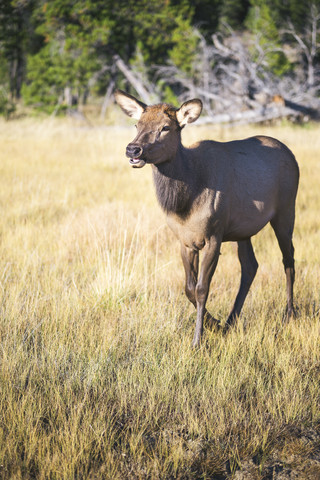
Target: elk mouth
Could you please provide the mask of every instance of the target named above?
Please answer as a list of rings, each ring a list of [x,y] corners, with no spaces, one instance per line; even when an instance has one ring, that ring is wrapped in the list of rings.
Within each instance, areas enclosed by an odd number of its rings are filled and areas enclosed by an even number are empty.
[[[146,163],[147,162],[140,158],[130,158],[129,161],[130,165],[134,168],[140,168],[144,167]]]

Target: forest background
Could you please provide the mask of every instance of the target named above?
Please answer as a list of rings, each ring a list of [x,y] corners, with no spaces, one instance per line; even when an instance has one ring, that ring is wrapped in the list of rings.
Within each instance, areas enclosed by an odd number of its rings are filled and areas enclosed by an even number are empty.
[[[67,0],[1,0],[0,5],[0,111],[8,117],[14,113],[17,103],[50,112],[60,113],[69,108],[78,108],[91,102],[100,104],[102,117],[111,101],[113,91],[116,86],[136,94],[146,102],[165,101],[176,104],[192,95],[203,99],[206,113],[211,116],[236,109],[240,111],[253,109],[258,105],[266,105],[280,97],[287,106],[301,105],[317,110],[320,86],[320,1],[280,0],[143,0]]]

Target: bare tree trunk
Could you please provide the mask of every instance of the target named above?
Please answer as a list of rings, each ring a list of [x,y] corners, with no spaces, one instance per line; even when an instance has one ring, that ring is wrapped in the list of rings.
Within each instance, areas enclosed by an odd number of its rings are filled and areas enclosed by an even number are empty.
[[[128,81],[137,92],[139,96],[144,102],[148,104],[151,103],[150,95],[142,83],[136,76],[132,71],[124,62],[119,55],[114,55],[113,59],[116,65],[120,71],[121,71]]]
[[[23,73],[24,67],[23,56],[21,51],[16,51],[16,56],[10,62],[9,74],[10,90],[12,100],[20,99],[21,94],[21,90],[23,79]]]
[[[64,89],[64,99],[67,106],[72,106],[72,95],[71,88],[68,86],[67,85]]]
[[[283,32],[288,33],[296,40],[300,53],[305,57],[306,63],[306,81],[308,88],[314,87],[316,82],[316,67],[315,63],[320,47],[319,37],[320,33],[320,13],[316,5],[312,3],[310,11],[309,20],[306,25],[303,33],[298,33],[291,22],[289,24],[289,28]]]
[[[16,99],[15,98],[15,83],[17,67],[17,63],[16,59],[11,59],[9,69],[9,85],[11,97],[12,100]]]
[[[24,54],[21,48],[19,48],[17,54],[17,62],[16,83],[16,97],[18,100],[21,96],[21,90],[23,82],[25,69],[25,59]]]
[[[115,86],[115,80],[113,79],[111,79],[107,88],[102,105],[100,115],[100,119],[104,119],[105,118],[106,110],[109,105],[111,100],[111,96]]]

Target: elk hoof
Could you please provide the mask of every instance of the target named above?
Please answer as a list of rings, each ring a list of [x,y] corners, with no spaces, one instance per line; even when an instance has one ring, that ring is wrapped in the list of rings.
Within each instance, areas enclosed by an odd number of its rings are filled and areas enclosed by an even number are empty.
[[[225,324],[223,328],[223,333],[224,335],[227,334],[230,329],[234,324],[234,322],[230,321],[228,320],[230,319],[228,319]]]
[[[201,335],[197,335],[197,333],[195,333],[192,344],[192,349],[196,349],[200,347],[201,345]]]
[[[208,328],[210,330],[218,330],[221,328],[221,324],[219,320],[215,318],[208,312],[205,313],[204,321],[206,328]]]
[[[283,323],[287,323],[292,320],[296,318],[297,316],[297,312],[295,308],[293,307],[291,308],[287,308],[286,314],[285,314]]]
[[[226,334],[229,330],[231,326],[232,328],[235,324],[238,318],[238,316],[233,314],[230,314],[225,324],[223,329],[223,333]]]

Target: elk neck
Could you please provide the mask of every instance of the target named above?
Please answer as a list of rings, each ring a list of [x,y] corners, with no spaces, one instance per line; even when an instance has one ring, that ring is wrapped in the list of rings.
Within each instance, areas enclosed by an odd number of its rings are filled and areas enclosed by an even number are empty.
[[[167,213],[174,213],[182,217],[188,217],[194,200],[197,195],[197,182],[194,171],[191,171],[191,163],[189,159],[188,149],[180,143],[177,149],[175,156],[171,159],[159,164],[153,166],[153,177],[158,201],[162,209]]]

